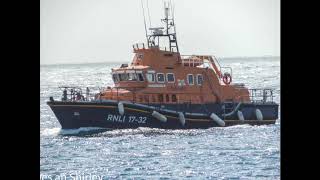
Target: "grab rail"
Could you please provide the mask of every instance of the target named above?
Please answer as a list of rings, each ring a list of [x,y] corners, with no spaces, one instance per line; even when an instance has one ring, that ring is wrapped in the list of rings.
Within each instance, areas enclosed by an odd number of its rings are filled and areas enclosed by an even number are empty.
[[[227,69],[231,76],[233,75],[232,68],[228,66],[221,66],[221,65],[218,59],[213,55],[181,55],[182,63],[183,66],[192,67],[197,67],[197,66],[202,65],[209,62],[210,66],[210,68],[214,70],[219,78],[221,79],[224,73],[223,69]],[[196,64],[196,66],[194,65]]]
[[[261,89],[256,88],[254,89],[248,89],[249,93],[249,95],[247,96],[240,96],[243,97],[249,97],[251,102],[256,103],[274,103],[274,98],[275,96],[273,92],[275,90],[271,89],[265,89],[259,88]]]

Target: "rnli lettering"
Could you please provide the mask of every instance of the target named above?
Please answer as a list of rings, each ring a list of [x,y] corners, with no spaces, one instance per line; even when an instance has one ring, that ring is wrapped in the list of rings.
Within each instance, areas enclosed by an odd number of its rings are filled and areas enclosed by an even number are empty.
[[[143,117],[139,116],[140,117],[134,116],[125,116],[109,114],[107,118],[106,119],[107,121],[121,123],[132,123],[145,124],[147,119],[147,117]]]

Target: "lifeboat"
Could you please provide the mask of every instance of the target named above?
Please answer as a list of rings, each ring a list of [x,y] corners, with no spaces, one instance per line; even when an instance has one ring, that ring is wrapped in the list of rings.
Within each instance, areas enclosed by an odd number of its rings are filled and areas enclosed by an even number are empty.
[[[51,97],[47,103],[54,113],[63,129],[70,129],[84,127],[98,127],[115,129],[145,127],[171,129],[179,129],[223,127],[242,124],[259,125],[274,124],[278,118],[278,104],[273,101],[273,89],[248,89],[244,84],[232,83],[232,67],[221,67],[218,60],[214,55],[180,55],[175,28],[174,18],[169,15],[170,5],[165,3],[164,27],[153,27],[146,30],[147,44],[133,44],[134,55],[131,64],[123,64],[111,71],[114,87],[108,87],[95,94],[91,93],[89,87],[84,90],[80,87],[62,87],[62,97],[59,101]]]

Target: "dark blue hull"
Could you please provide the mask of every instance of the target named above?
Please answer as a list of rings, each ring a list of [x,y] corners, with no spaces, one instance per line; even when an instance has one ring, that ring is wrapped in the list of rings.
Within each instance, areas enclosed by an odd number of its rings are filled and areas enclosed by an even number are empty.
[[[225,126],[229,126],[243,124],[257,125],[274,124],[278,116],[278,104],[253,104],[255,103],[241,104],[239,109],[243,114],[245,120],[241,122],[238,118],[237,113],[233,113],[227,117],[223,117],[223,114],[231,112],[232,108],[228,112],[228,108],[224,108],[227,104],[217,104],[195,105],[188,104],[180,105],[162,105],[161,108],[156,105],[150,105],[148,106],[136,104],[128,104],[124,103],[124,114],[120,115],[117,102],[98,101],[96,102],[76,102],[54,101],[49,101],[47,103],[55,114],[63,129],[71,129],[83,127],[99,127],[116,129],[131,128],[145,127],[169,129],[182,129],[201,128],[218,127],[219,125],[209,117],[212,112],[224,120]],[[163,122],[152,116],[152,111],[157,111],[166,117],[167,121]],[[185,118],[185,124],[183,125],[179,119],[178,111],[181,112],[189,112],[184,114]],[[262,112],[263,120],[257,120],[255,112],[257,108]],[[234,107],[237,104],[233,104]]]

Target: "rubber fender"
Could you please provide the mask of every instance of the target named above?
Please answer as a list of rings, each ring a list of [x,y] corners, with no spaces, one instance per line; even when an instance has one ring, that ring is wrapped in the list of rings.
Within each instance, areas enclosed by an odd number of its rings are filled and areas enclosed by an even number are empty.
[[[153,111],[152,116],[156,118],[162,122],[166,122],[167,120],[167,118],[163,115],[156,111]]]
[[[261,111],[258,109],[256,109],[256,114],[257,120],[263,120],[263,116]]]
[[[119,102],[118,105],[118,110],[120,115],[124,115],[124,106],[122,102]]]
[[[181,112],[177,113],[179,114],[179,118],[180,122],[182,125],[183,127],[185,124],[185,118],[183,113]]]
[[[214,113],[213,112],[210,116],[210,118],[214,121],[220,126],[224,127],[225,126],[225,122]]]
[[[243,114],[239,109],[237,112],[238,119],[241,121],[244,121],[245,120]]]

